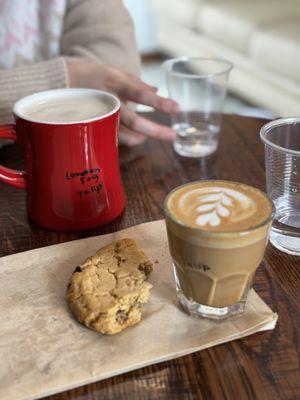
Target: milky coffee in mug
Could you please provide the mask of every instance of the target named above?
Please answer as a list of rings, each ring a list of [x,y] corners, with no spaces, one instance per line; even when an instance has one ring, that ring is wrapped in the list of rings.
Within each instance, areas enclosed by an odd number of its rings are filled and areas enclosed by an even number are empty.
[[[33,103],[24,104],[22,111],[26,118],[32,120],[36,120],[44,122],[49,122],[68,123],[91,119],[108,114],[114,107],[114,103],[113,99],[95,94],[90,92],[84,93],[80,96],[74,96],[74,92],[66,92],[65,96],[59,96],[39,99]]]
[[[174,271],[177,290],[180,301],[185,310],[192,315],[218,319],[222,319],[236,314],[240,314],[244,311],[248,293],[256,270],[262,260],[265,250],[274,213],[274,206],[264,193],[255,188],[244,184],[227,181],[200,181],[187,184],[174,189],[168,196],[165,202],[165,212],[170,252],[173,260]]]

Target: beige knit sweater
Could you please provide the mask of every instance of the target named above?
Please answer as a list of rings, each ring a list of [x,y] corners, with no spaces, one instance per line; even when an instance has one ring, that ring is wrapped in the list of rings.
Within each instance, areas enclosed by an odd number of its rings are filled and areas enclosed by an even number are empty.
[[[14,103],[19,99],[27,95],[43,90],[68,87],[68,77],[66,65],[66,60],[82,59],[106,63],[120,68],[131,73],[138,74],[140,69],[139,58],[136,46],[132,22],[121,0],[68,0],[60,46],[62,56],[30,65],[26,65],[8,70],[0,69],[0,123],[7,123],[12,121],[11,109]]]

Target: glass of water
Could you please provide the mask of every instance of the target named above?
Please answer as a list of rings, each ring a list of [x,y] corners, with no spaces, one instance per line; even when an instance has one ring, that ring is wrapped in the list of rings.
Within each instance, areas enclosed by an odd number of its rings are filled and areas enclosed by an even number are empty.
[[[218,145],[218,139],[220,128],[223,108],[226,95],[228,77],[230,72],[234,65],[226,60],[216,59],[184,57],[179,58],[171,59],[163,63],[163,67],[166,71],[167,85],[169,97],[177,102],[179,106],[179,111],[171,115],[172,128],[176,131],[176,138],[174,142],[174,148],[177,153],[183,156],[192,157],[204,157],[216,152]]]
[[[267,191],[268,194],[275,204],[276,210],[275,220],[271,229],[270,240],[274,246],[284,252],[294,255],[300,255],[300,118],[287,118],[285,119],[278,119],[263,126],[260,132],[261,139],[265,145],[265,152]]]

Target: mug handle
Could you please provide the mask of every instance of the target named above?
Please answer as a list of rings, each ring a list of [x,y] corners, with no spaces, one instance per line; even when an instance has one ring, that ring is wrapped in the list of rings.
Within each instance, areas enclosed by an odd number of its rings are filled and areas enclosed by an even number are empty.
[[[25,177],[25,172],[12,169],[0,165],[0,181],[1,181],[17,188],[21,189],[25,189],[26,187]],[[9,139],[16,141],[17,141],[16,131],[15,130],[15,126],[13,125],[0,125],[0,138]]]

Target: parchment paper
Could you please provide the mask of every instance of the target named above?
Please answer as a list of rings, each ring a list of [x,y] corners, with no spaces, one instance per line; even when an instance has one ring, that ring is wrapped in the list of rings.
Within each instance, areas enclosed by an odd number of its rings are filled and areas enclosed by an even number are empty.
[[[184,314],[178,307],[168,251],[164,221],[156,221],[134,227],[112,234],[84,239],[38,249],[5,257],[0,260],[0,399],[13,400],[34,399],[116,375],[151,364],[174,358],[260,331],[275,328],[277,317],[254,291],[252,290],[246,313],[240,318],[222,323],[192,318]],[[138,241],[152,261],[158,260],[149,281],[154,285],[149,303],[145,307],[141,323],[114,336],[104,336],[88,329],[78,323],[70,313],[66,301],[66,287],[74,267],[102,246],[122,237],[131,237]]]

